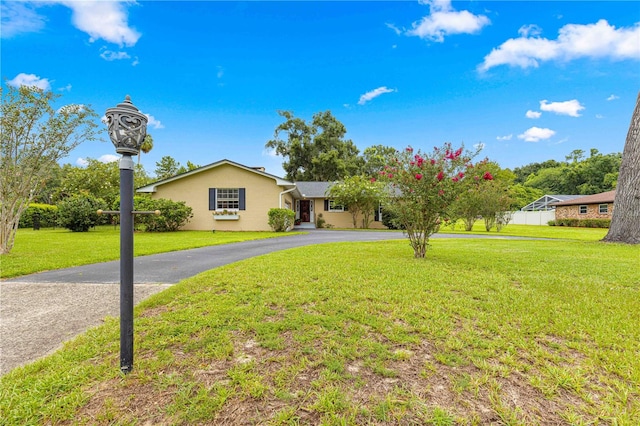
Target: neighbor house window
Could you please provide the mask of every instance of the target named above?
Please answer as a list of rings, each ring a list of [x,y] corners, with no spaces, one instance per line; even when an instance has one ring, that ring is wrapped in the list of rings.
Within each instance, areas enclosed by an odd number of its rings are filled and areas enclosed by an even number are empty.
[[[328,200],[328,209],[326,209],[330,212],[341,212],[345,211],[344,207],[343,205],[338,203],[333,200]]]
[[[599,207],[599,213],[602,214],[608,214],[608,205],[606,204],[600,204]]]
[[[579,208],[579,214],[587,214],[587,205],[580,205]]]

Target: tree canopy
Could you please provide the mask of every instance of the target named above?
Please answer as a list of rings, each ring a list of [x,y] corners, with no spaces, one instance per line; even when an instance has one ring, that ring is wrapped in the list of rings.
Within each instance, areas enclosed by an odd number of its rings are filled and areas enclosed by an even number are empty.
[[[71,150],[84,141],[96,139],[97,132],[97,114],[87,105],[73,104],[55,108],[54,103],[61,96],[35,87],[23,86],[17,87],[7,86],[7,89],[0,89],[2,100],[0,120],[1,147],[0,176],[0,253],[8,253],[12,249],[18,222],[28,204],[42,188],[55,169],[59,160],[67,156]]]
[[[333,181],[359,174],[365,161],[359,155],[359,151],[353,142],[345,137],[347,131],[344,125],[332,115],[330,111],[314,113],[311,123],[296,117],[289,111],[278,111],[279,115],[286,120],[275,129],[274,139],[268,141],[265,146],[273,150],[284,159],[283,168],[286,173],[285,178],[297,181]]]

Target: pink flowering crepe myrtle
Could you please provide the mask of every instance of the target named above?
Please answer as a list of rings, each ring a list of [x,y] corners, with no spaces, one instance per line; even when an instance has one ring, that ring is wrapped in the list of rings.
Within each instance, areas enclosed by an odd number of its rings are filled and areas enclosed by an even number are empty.
[[[467,179],[493,179],[489,172],[474,177],[474,165],[470,162],[477,153],[466,151],[462,147],[455,149],[448,142],[441,147],[435,147],[431,154],[425,154],[410,147],[397,153],[397,157],[388,163],[380,173],[380,179],[389,183],[389,199],[385,206],[394,213],[398,223],[405,231],[414,250],[415,257],[424,259],[429,237],[438,230],[442,218],[447,218],[450,206],[464,189],[463,182]]]

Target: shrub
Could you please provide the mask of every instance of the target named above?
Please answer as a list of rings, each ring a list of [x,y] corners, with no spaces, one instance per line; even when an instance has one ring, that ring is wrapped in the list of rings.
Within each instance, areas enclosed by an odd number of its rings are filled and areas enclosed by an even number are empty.
[[[141,210],[146,210],[151,211],[160,210],[161,214],[157,215],[152,214],[140,215],[140,222],[145,225],[145,230],[149,232],[171,232],[176,231],[187,223],[193,216],[192,208],[188,206],[182,201],[174,201],[166,199],[158,199],[154,200],[148,199],[141,203]]]
[[[552,226],[580,227],[594,228],[609,228],[611,220],[609,219],[584,219],[566,218],[564,219],[560,219],[549,221],[547,225]]]
[[[319,213],[316,218],[316,228],[322,229],[323,228],[326,226],[326,221],[323,216],[322,213]]]
[[[57,225],[58,215],[58,208],[54,205],[33,203],[29,205],[25,212],[21,215],[19,225],[20,228],[27,228],[34,227],[34,225],[39,223],[39,227],[54,227]]]
[[[274,232],[284,232],[288,230],[294,224],[295,218],[295,212],[289,209],[277,208],[271,208],[268,213],[268,225],[272,228]]]
[[[387,209],[383,208],[381,218],[383,223],[388,229],[397,230],[404,229],[401,223],[397,222],[397,216],[394,211]]]
[[[104,218],[97,214],[97,210],[102,209],[106,209],[106,203],[101,199],[85,194],[74,196],[65,200],[58,204],[58,221],[59,225],[68,229],[74,232],[86,232],[91,228],[104,222]]]

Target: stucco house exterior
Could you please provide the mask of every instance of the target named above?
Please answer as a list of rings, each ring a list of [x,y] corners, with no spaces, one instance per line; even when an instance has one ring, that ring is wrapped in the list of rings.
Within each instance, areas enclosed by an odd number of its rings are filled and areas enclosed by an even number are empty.
[[[250,167],[225,159],[179,175],[152,183],[136,190],[139,193],[149,193],[153,199],[161,198],[184,202],[193,209],[193,217],[183,229],[190,230],[251,231],[269,231],[268,212],[271,208],[287,208],[295,211],[297,219],[302,227],[313,228],[320,213],[326,223],[339,228],[353,227],[351,214],[324,195],[331,184],[330,182],[292,182],[266,172],[261,167]],[[377,211],[371,228],[385,228],[379,220],[380,216]]]
[[[556,220],[563,219],[611,219],[614,206],[614,204],[616,190],[606,192],[577,198],[556,203],[554,203]]]

